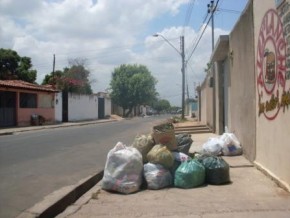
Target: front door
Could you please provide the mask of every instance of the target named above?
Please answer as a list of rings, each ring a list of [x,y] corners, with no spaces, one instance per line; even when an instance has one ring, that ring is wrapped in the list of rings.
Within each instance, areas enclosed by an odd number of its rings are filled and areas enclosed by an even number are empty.
[[[0,126],[3,127],[8,127],[15,126],[16,124],[16,92],[2,91],[0,91]]]
[[[105,109],[104,98],[99,97],[98,100],[98,119],[104,119],[105,117]]]

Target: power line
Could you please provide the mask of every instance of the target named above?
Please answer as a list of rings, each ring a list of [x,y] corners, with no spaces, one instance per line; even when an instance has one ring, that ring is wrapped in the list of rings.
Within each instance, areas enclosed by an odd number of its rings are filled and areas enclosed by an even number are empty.
[[[206,24],[206,25],[203,30],[200,36],[195,44],[195,45],[187,60],[186,61],[187,64],[188,62],[192,56],[197,47],[198,46],[201,39],[209,23],[211,19],[209,19]]]
[[[141,50],[143,49],[141,47],[145,44],[144,42],[140,42],[140,43],[131,44],[130,46],[124,46],[110,47],[105,49],[101,49],[81,50],[72,52],[62,53],[56,53],[58,57],[61,56],[63,57],[57,59],[58,64],[63,64],[68,61],[69,57],[69,55],[76,53],[91,52],[96,52],[98,53],[94,54],[87,55],[83,58],[88,60],[97,59],[103,59],[107,57],[109,57],[120,54],[120,51],[125,51],[133,47],[135,47],[135,51],[137,50],[138,52],[139,48]],[[47,62],[43,62],[41,63],[33,63],[33,67],[42,68],[51,67],[51,64]],[[171,41],[179,39],[179,37],[173,37],[175,38],[170,38],[167,40]],[[163,40],[157,40],[157,42],[163,43]],[[63,56],[68,55],[65,57]]]
[[[188,24],[190,20],[193,9],[193,8],[195,1],[196,0],[192,0],[189,2],[189,6],[188,6],[186,14],[184,23],[183,28],[182,35],[185,35],[185,28]]]
[[[207,22],[206,26],[205,27],[202,32],[202,33],[197,41],[197,44],[196,42],[195,46],[192,51],[190,55],[189,56],[189,57],[186,62],[187,64],[188,62],[192,56],[197,47],[198,46],[201,39],[211,19],[213,19],[213,15],[218,5],[219,1],[220,0],[218,0],[214,8],[213,9],[213,13],[211,13],[211,15],[208,21]]]
[[[230,13],[239,14],[242,12],[240,11],[235,10],[227,9],[218,8],[217,11],[226,12]]]
[[[203,26],[203,25],[205,22],[208,16],[208,13],[206,13],[202,22],[199,28],[198,33],[200,32]],[[197,34],[193,41],[192,45],[193,47],[196,43],[198,38],[198,34]]]

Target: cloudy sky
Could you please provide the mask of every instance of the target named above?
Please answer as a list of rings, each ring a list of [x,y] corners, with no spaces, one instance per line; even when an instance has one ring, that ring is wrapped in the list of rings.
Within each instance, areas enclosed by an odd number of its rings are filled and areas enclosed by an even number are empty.
[[[20,56],[29,56],[32,60],[33,68],[37,70],[37,82],[41,83],[45,75],[51,72],[53,67],[53,53],[56,57],[56,70],[61,70],[68,65],[68,59],[83,58],[87,59],[87,66],[91,73],[92,87],[94,92],[105,91],[109,86],[113,69],[123,64],[141,64],[146,65],[152,74],[158,81],[156,88],[162,98],[169,100],[172,105],[181,106],[181,84],[182,80],[181,69],[180,42],[180,36],[184,34],[185,42],[185,58],[188,62],[186,72],[186,86],[190,97],[194,96],[194,86],[203,81],[205,75],[204,70],[211,54],[211,26],[207,26],[198,46],[196,42],[207,23],[207,5],[211,0],[79,0],[0,0],[0,47],[17,51]],[[247,0],[219,0],[214,19],[215,23],[215,40],[221,35],[228,34],[233,27],[247,3]],[[161,37],[152,37],[156,33],[163,35],[171,44],[167,42]]]

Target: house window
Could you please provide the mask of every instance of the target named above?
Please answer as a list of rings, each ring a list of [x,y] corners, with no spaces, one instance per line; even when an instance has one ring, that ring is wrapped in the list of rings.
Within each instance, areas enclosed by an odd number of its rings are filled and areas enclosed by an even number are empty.
[[[38,107],[41,108],[53,108],[54,106],[54,97],[52,95],[44,94],[39,94],[38,97]]]
[[[36,108],[37,106],[37,94],[29,93],[20,93],[20,108]]]

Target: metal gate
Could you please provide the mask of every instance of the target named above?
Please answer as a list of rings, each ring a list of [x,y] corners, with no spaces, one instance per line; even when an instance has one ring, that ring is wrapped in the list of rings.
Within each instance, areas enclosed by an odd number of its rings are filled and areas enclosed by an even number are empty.
[[[16,92],[2,91],[0,91],[0,126],[2,127],[6,127],[15,126],[16,124]]]
[[[68,93],[67,91],[63,91],[62,94],[62,122],[68,122]]]
[[[104,98],[100,98],[99,96],[98,101],[98,118],[100,119],[104,119],[105,117],[105,103]]]

